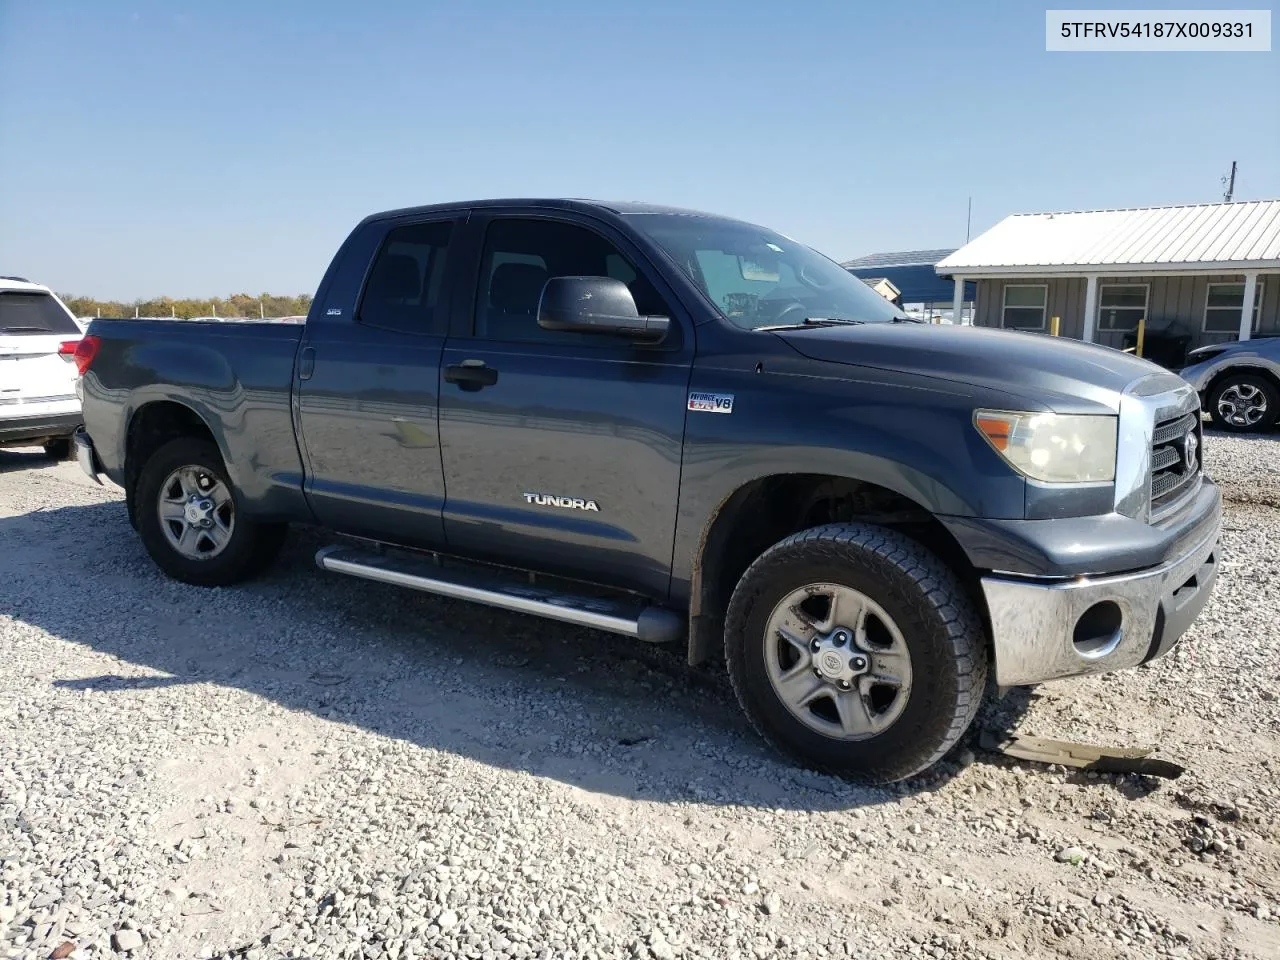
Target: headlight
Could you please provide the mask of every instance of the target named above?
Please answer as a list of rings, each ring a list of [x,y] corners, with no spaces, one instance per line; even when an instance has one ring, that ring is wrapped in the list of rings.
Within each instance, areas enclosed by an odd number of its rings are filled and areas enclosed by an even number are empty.
[[[1117,448],[1117,418],[1109,415],[1066,415],[988,410],[976,410],[973,423],[991,446],[1016,470],[1025,476],[1048,483],[1072,483],[1114,480]]]

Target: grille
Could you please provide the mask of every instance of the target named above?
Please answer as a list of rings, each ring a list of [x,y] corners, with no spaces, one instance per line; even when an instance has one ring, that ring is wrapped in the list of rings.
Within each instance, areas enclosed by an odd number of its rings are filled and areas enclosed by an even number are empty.
[[[1158,423],[1155,428],[1153,438],[1153,448],[1166,444],[1182,437],[1196,425],[1197,418],[1195,413],[1190,413],[1169,421]]]
[[[1193,493],[1199,484],[1203,450],[1200,419],[1197,411],[1156,423],[1153,434],[1152,451],[1151,505],[1153,518],[1172,509],[1187,496]],[[1188,466],[1188,448],[1191,453],[1191,462]]]

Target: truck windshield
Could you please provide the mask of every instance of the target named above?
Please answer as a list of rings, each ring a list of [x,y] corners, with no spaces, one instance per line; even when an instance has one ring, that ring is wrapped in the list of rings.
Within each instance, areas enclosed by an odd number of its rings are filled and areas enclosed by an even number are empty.
[[[839,265],[810,248],[761,227],[726,219],[698,215],[634,213],[627,216],[634,226],[655,240],[706,294],[726,319],[745,329],[804,325],[806,321],[885,322],[907,319],[901,311]]]

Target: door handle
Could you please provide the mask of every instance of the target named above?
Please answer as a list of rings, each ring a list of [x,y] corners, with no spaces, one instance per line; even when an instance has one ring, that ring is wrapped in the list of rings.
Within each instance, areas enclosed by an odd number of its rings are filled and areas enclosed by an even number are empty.
[[[308,380],[313,376],[315,361],[315,352],[313,348],[309,347],[304,347],[299,357],[298,370],[298,376],[300,380]]]
[[[498,371],[486,365],[483,360],[472,360],[468,359],[459,364],[446,366],[443,374],[445,381],[459,385],[461,389],[469,391],[476,391],[496,383],[498,379]]]

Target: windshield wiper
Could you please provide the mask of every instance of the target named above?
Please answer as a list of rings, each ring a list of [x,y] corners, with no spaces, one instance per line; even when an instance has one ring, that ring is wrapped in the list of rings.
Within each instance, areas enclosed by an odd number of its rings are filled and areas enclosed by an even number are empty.
[[[794,329],[801,329],[807,327],[843,325],[860,325],[866,322],[862,320],[834,317],[808,317],[799,323],[757,327],[757,331],[770,331]]]
[[[0,333],[36,332],[45,333],[52,332],[43,327],[29,326],[10,326],[6,327],[0,327]]]

